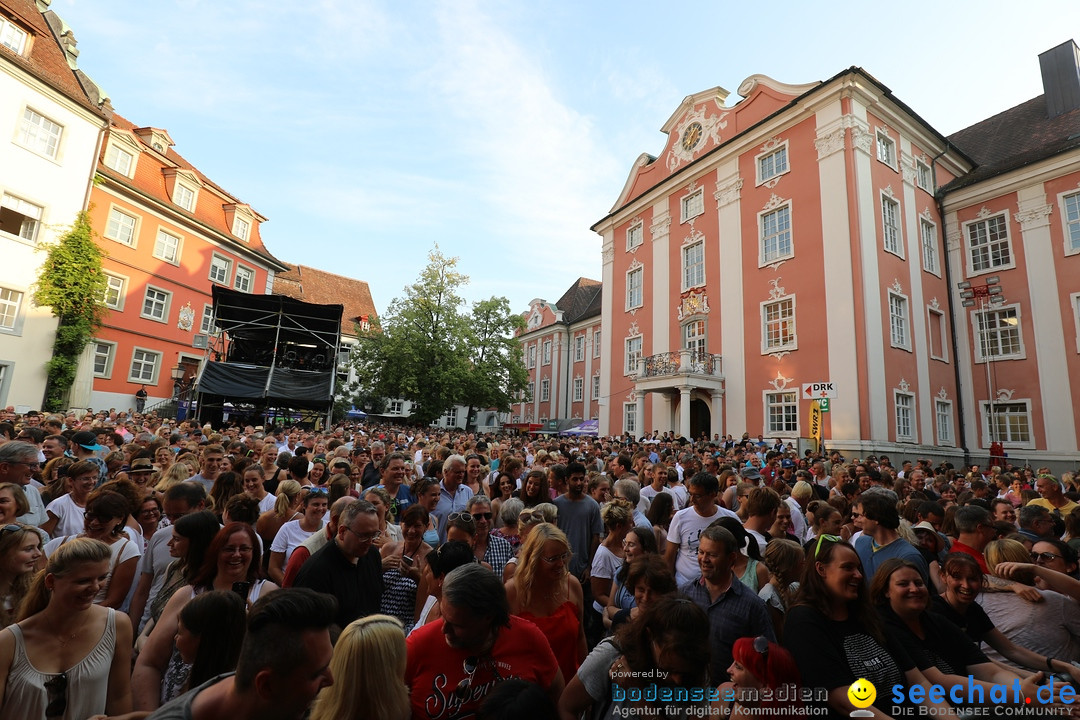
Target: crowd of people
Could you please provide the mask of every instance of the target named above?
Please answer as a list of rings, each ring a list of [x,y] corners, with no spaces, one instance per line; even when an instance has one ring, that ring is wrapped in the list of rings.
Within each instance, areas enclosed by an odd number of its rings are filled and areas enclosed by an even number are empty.
[[[85,720],[105,718],[368,718],[444,720],[463,718],[613,718],[634,715],[749,717],[778,709],[819,707],[831,718],[857,710],[847,690],[861,677],[879,689],[870,714],[887,718],[897,702],[885,689],[975,684],[984,689],[1018,683],[1027,698],[1048,683],[1080,683],[1080,499],[1073,475],[1009,466],[956,468],[922,459],[844,458],[839,452],[798,455],[790,445],[761,437],[568,439],[421,429],[371,423],[315,429],[231,425],[216,429],[134,413],[14,414],[0,413],[0,718]]]

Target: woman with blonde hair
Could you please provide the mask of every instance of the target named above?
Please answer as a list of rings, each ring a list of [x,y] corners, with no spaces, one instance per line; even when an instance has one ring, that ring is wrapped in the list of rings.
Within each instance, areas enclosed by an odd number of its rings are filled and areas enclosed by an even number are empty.
[[[60,547],[51,557],[45,570],[37,574],[20,609],[19,622],[0,631],[0,720],[24,720],[28,718],[47,718],[81,719],[104,714],[113,716],[131,711],[130,662],[132,634],[130,621],[125,614],[94,604],[92,598],[102,584],[109,565],[110,548],[102,542],[86,538],[76,538]]]
[[[303,502],[302,486],[296,480],[282,480],[278,485],[275,503],[272,510],[262,513],[256,523],[255,527],[256,531],[263,541],[263,546],[269,548],[281,527],[287,522],[297,518],[300,514],[300,507]],[[264,559],[268,566],[269,560],[269,552]]]
[[[183,462],[177,462],[164,471],[160,472],[154,490],[162,495],[175,485],[188,479],[193,475],[188,465]]]
[[[404,682],[406,666],[406,648],[404,631],[399,619],[386,615],[376,614],[353,621],[342,632],[335,646],[330,668],[334,677],[344,680],[323,689],[317,697],[310,716],[311,720],[342,720],[375,717],[387,720],[407,720],[411,712],[408,690]]]
[[[545,635],[565,677],[573,677],[578,667],[588,653],[583,622],[583,592],[580,582],[567,569],[572,553],[567,536],[553,524],[541,523],[532,528],[520,551],[516,571],[512,579],[505,585],[511,613],[534,623]]]
[[[42,556],[41,537],[37,529],[31,526],[13,523],[0,527],[0,629],[9,625],[14,621],[15,613],[28,591],[39,560]]]

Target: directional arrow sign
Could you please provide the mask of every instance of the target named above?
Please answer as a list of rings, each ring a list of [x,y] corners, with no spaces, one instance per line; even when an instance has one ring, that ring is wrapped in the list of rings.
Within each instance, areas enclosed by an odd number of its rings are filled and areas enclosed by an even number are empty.
[[[837,398],[837,393],[833,382],[817,382],[815,383],[804,383],[802,386],[802,397],[809,399],[830,398]]]

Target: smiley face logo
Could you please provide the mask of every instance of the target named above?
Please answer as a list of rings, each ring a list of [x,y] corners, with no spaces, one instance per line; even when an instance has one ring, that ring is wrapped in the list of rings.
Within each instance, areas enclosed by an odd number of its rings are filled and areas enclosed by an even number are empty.
[[[863,678],[859,678],[850,686],[847,694],[849,700],[854,707],[862,709],[866,708],[872,704],[876,698],[876,688],[872,683]]]

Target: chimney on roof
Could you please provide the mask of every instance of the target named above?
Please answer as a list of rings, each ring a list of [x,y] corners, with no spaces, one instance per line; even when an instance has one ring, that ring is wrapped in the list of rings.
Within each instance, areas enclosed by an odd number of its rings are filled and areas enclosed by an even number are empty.
[[[1051,118],[1080,107],[1080,49],[1072,39],[1039,55],[1040,65],[1048,116]]]

